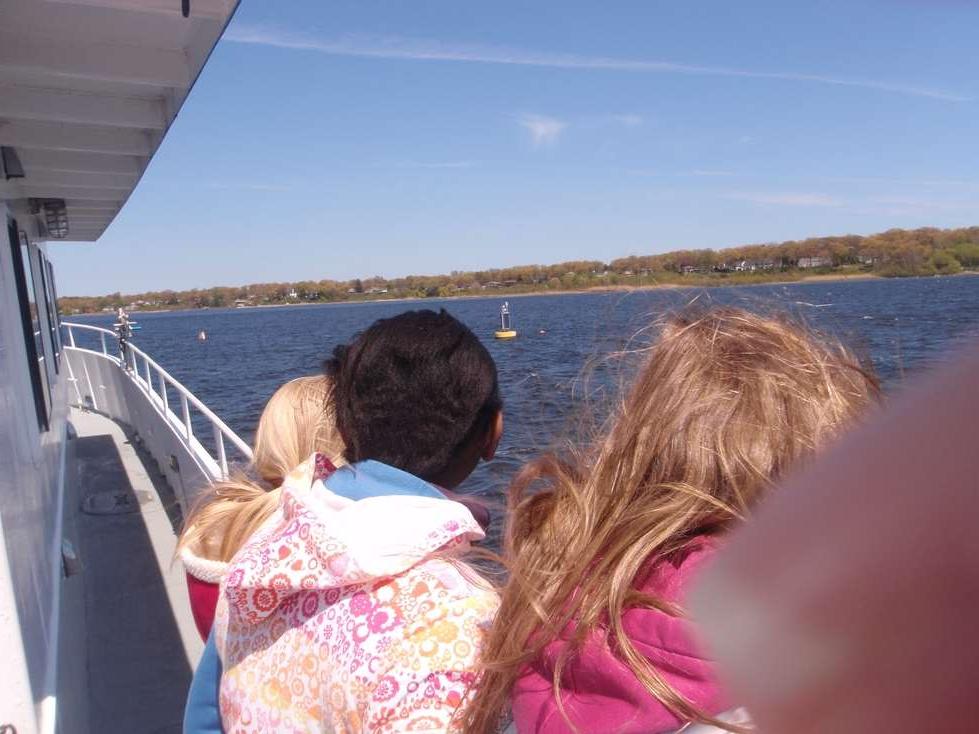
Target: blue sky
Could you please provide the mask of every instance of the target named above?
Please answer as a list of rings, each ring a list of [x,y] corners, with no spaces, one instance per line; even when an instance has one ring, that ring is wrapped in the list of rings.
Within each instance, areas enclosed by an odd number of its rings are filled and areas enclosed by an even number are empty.
[[[402,275],[626,255],[908,227],[979,225],[979,57],[975,45],[979,0],[893,0],[884,2],[568,1],[462,3],[446,0],[403,2],[298,0],[244,1],[130,202],[98,243],[51,245],[63,294],[94,294],[288,280]]]

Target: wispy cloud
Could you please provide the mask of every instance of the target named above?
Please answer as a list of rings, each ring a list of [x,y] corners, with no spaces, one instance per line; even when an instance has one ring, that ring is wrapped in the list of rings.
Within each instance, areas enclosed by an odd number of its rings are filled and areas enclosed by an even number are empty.
[[[925,210],[956,211],[967,209],[975,211],[979,206],[979,202],[964,200],[950,200],[944,199],[938,200],[915,197],[889,196],[880,196],[869,199],[871,204],[892,207],[897,207],[907,210]]]
[[[518,117],[518,123],[530,133],[533,145],[537,148],[549,147],[556,144],[568,124],[564,121],[551,117],[535,114],[526,114]]]
[[[822,177],[821,180],[834,182],[864,184],[882,184],[936,188],[941,187],[974,189],[979,188],[979,180],[928,178],[913,178],[870,176],[834,176],[830,177]]]
[[[235,25],[223,37],[229,41],[320,52],[333,55],[370,58],[477,63],[568,69],[673,74],[775,80],[859,88],[951,102],[971,101],[972,97],[940,89],[886,80],[856,78],[775,70],[770,71],[745,69],[734,67],[690,64],[658,60],[642,60],[531,51],[491,45],[462,44],[389,36],[344,35],[333,38],[320,38],[308,34],[262,26]]]
[[[688,174],[695,177],[732,177],[736,175],[735,172],[727,170],[703,169],[694,169]]]
[[[640,168],[642,169],[627,169],[624,171],[630,175],[644,177],[657,177],[655,178],[665,177],[670,174],[663,171],[652,169]]]
[[[687,178],[691,177],[704,178],[729,178],[744,175],[735,171],[718,169],[696,169],[684,171],[668,171],[645,169],[632,169],[628,171],[633,175],[652,177]]]
[[[731,192],[723,195],[723,198],[765,205],[803,207],[835,207],[842,206],[844,202],[834,197],[820,193],[786,192]]]
[[[893,217],[908,216],[915,217],[956,216],[962,214],[967,215],[979,210],[979,200],[974,199],[970,200],[929,199],[920,197],[909,196],[877,196],[865,200],[853,211],[858,214],[883,215]]]
[[[396,168],[415,169],[466,169],[475,167],[477,163],[471,160],[441,161],[424,161],[404,160],[386,164],[377,164],[381,166],[391,166]]]
[[[238,182],[209,182],[205,184],[206,188],[221,190],[240,190],[270,192],[285,192],[290,191],[294,188],[288,185],[260,183]]]
[[[641,115],[629,113],[631,114],[621,114],[611,115],[609,118],[611,121],[626,127],[632,128],[641,126],[644,122],[644,119]]]
[[[612,128],[625,128],[634,129],[645,125],[646,118],[636,113],[604,113],[579,116],[565,122],[566,127],[574,127],[578,129],[605,130]]]

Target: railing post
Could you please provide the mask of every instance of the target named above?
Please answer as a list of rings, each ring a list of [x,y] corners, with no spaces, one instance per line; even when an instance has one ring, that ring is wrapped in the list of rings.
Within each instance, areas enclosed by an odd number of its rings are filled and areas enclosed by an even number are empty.
[[[190,416],[188,399],[184,392],[180,392],[181,407],[182,415],[185,431],[185,436],[188,442],[190,441],[192,434],[192,426]]]
[[[145,378],[146,382],[147,390],[152,393],[151,370],[150,366],[149,359],[145,354],[144,356]]]
[[[157,371],[158,380],[160,388],[164,414],[169,410],[166,386],[166,382],[162,368],[158,368]]]
[[[223,480],[228,478],[228,467],[223,434],[219,427],[216,424],[212,423],[215,441],[218,452],[218,458]]]
[[[103,355],[108,355],[106,341],[104,332],[100,332],[101,346]]]
[[[70,345],[72,348],[76,347],[73,329],[71,326],[67,326]]]

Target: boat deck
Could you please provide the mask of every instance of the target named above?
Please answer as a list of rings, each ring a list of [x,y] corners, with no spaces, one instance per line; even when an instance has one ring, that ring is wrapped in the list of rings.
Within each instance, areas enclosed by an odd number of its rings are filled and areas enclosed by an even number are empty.
[[[64,580],[62,604],[59,719],[61,731],[99,733],[180,732],[184,702],[193,671],[203,646],[193,623],[182,566],[173,562],[179,513],[176,499],[148,454],[132,442],[132,435],[112,420],[97,414],[73,409],[70,418],[76,432],[65,488],[65,532],[74,544],[82,571]]]

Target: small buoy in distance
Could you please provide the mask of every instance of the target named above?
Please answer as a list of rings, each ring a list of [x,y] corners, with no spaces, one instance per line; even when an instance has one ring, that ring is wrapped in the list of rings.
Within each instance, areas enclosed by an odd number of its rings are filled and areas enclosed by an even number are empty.
[[[540,329],[538,333],[541,335],[543,335],[547,333],[547,330],[542,328],[543,329]]]
[[[501,307],[500,312],[500,328],[494,332],[494,336],[498,339],[511,339],[517,336],[516,330],[512,328],[510,317],[509,302],[504,302]]]
[[[202,329],[198,334],[197,339],[202,342],[207,340],[207,336],[206,331]]]

